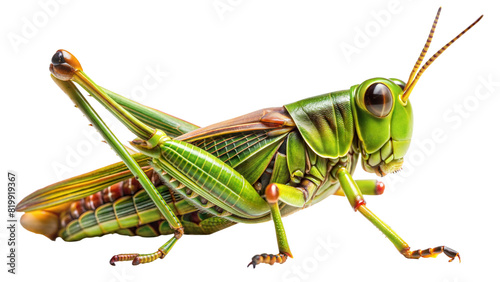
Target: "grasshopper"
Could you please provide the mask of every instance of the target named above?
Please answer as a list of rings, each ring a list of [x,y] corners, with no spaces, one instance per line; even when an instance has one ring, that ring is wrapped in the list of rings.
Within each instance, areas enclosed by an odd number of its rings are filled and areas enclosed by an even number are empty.
[[[25,211],[20,221],[27,230],[44,235],[53,240],[58,237],[69,242],[112,233],[149,237],[170,234],[174,236],[156,251],[148,254],[129,253],[114,255],[109,262],[113,265],[119,261],[132,261],[133,265],[148,263],[166,256],[178,240],[185,234],[210,234],[239,223],[258,223],[272,220],[275,227],[279,252],[275,254],[258,254],[253,257],[248,265],[283,263],[292,255],[281,218],[319,202],[331,195],[345,196],[354,210],[359,212],[382,232],[404,257],[413,259],[433,257],[443,253],[452,260],[460,257],[458,252],[446,246],[414,250],[384,222],[368,209],[363,195],[381,195],[386,187],[382,182],[374,180],[353,180],[352,175],[360,156],[363,169],[381,176],[400,170],[412,137],[413,117],[409,96],[423,73],[448,47],[477,23],[480,17],[437,52],[421,67],[431,42],[440,14],[439,8],[426,42],[406,83],[399,79],[373,78],[344,90],[308,98],[280,107],[267,108],[202,128],[127,99],[94,83],[83,71],[80,62],[67,50],[59,50],[54,54],[50,68],[53,80],[73,101],[121,158],[121,162],[50,185],[29,195],[18,204],[17,211]],[[74,83],[78,83],[138,137],[129,143],[139,152],[133,152],[121,144],[76,87]]]

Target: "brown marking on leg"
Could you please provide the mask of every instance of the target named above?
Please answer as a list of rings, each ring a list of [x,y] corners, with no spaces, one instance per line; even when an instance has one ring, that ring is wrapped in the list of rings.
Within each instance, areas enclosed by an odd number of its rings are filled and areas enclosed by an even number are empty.
[[[122,261],[128,261],[133,260],[140,254],[134,253],[136,254],[124,254],[114,255],[110,260],[110,264],[114,266],[115,266],[115,262]]]
[[[275,263],[279,263],[281,264],[285,262],[290,255],[285,253],[280,253],[276,255],[272,254],[264,254],[266,253],[259,255],[255,255],[252,259],[252,261],[246,266],[248,267],[252,264],[254,269],[258,264],[264,263],[267,264],[272,265]]]
[[[409,246],[401,251],[401,252],[406,258],[413,259],[418,259],[422,257],[425,258],[432,257],[436,257],[440,254],[443,253],[449,257],[450,258],[449,262],[453,261],[456,258],[458,258],[460,263],[462,261],[458,252],[448,247],[444,246],[440,246],[438,247],[425,249],[423,250],[418,249],[418,250],[411,251]]]

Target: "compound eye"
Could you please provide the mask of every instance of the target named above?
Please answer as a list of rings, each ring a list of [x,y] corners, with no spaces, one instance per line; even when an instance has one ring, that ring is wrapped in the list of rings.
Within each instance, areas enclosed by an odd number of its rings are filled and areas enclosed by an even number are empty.
[[[364,103],[367,110],[372,114],[377,117],[384,117],[388,115],[392,109],[393,101],[392,93],[386,85],[382,83],[375,83],[370,86],[367,89],[364,96]]]

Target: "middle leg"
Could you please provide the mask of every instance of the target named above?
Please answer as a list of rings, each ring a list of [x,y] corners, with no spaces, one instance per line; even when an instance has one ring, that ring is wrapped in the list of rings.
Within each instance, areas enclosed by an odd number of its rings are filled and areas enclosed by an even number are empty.
[[[259,263],[264,263],[272,265],[275,263],[284,263],[287,259],[289,257],[293,258],[289,246],[284,227],[281,219],[281,215],[279,207],[279,200],[289,205],[296,207],[304,207],[307,200],[307,190],[314,187],[294,187],[287,185],[274,183],[270,183],[266,188],[265,192],[266,200],[270,207],[272,219],[275,227],[279,252],[278,254],[269,254],[265,253],[254,256],[248,266],[253,265],[254,269]],[[307,184],[315,186],[312,182],[305,181]]]

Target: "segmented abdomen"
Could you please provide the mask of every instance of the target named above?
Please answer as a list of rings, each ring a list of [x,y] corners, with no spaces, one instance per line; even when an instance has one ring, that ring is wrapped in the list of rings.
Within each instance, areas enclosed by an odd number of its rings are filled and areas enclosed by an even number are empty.
[[[132,178],[112,185],[100,192],[94,194],[75,202],[71,203],[68,209],[60,213],[60,227],[59,236],[68,241],[79,240],[86,237],[101,236],[105,234],[117,232],[122,229],[126,229],[136,227],[161,220],[162,216],[143,188],[136,179]],[[151,170],[146,173],[151,181],[157,188],[161,195],[176,214],[180,215],[195,211],[197,209],[179,196],[172,193],[167,186],[163,185],[157,173]]]

